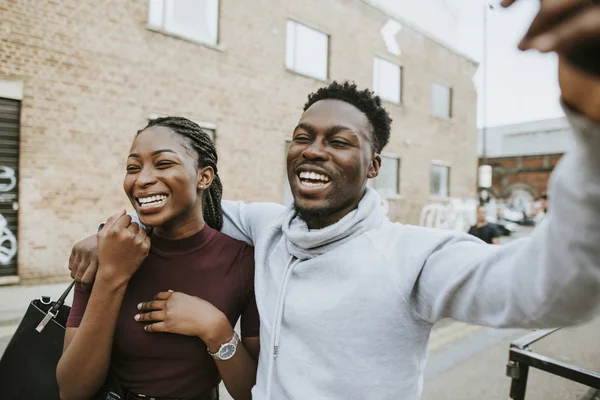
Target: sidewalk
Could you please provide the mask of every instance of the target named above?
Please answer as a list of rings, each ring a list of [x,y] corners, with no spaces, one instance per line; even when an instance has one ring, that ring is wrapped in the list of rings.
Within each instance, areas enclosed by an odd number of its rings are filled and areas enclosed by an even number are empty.
[[[25,285],[5,286],[0,286],[0,325],[14,324],[20,321],[28,307],[31,301],[42,296],[50,296],[52,300],[57,300],[68,286],[69,282],[30,286]],[[68,305],[72,305],[72,290],[65,303]]]

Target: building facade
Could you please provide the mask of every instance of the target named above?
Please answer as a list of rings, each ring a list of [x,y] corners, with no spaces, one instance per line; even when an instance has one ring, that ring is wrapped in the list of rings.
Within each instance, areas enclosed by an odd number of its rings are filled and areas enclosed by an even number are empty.
[[[476,190],[476,95],[472,79],[478,65],[363,0],[252,1],[212,0],[50,1],[4,0],[0,5],[0,206],[2,235],[0,266],[0,281],[64,278],[72,244],[95,231],[98,223],[121,208],[131,209],[121,187],[126,156],[136,131],[145,125],[148,118],[163,115],[181,115],[196,121],[213,135],[220,156],[219,169],[226,199],[282,202],[288,197],[284,161],[287,145],[309,93],[334,80],[351,80],[382,95],[394,121],[390,143],[385,150],[381,177],[372,183],[387,200],[392,219],[415,224],[424,205],[452,197],[473,197]]]
[[[492,181],[491,196],[503,200],[513,209],[520,212],[532,213],[531,204],[541,195],[546,192],[550,176],[563,154],[575,146],[574,137],[565,117],[560,118],[487,128],[486,134],[486,144],[485,159],[483,155],[483,130],[479,130],[479,143],[480,165],[486,164],[492,166]]]

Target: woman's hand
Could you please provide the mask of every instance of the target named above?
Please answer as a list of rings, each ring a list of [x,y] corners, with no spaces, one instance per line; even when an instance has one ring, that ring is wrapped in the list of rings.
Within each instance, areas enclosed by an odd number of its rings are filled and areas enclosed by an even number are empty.
[[[126,284],[139,267],[148,254],[150,247],[150,240],[144,230],[140,229],[137,223],[131,223],[131,217],[122,211],[110,217],[102,229],[97,235],[98,269],[98,278],[111,283],[122,284]]]
[[[149,332],[158,332],[171,333],[189,336],[197,336],[201,338],[212,352],[218,351],[221,345],[228,342],[233,336],[233,330],[225,314],[210,303],[202,299],[182,293],[168,291],[170,292],[161,292],[156,295],[153,301],[140,303],[137,308],[143,312],[135,316],[136,321],[150,323],[143,328]]]

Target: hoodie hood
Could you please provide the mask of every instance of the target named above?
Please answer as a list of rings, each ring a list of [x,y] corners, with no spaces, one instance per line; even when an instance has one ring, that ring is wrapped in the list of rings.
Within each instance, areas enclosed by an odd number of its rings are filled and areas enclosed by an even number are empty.
[[[305,221],[300,218],[292,203],[289,207],[283,219],[281,228],[286,239],[287,250],[291,255],[300,260],[307,260],[318,256],[330,251],[363,233],[381,226],[385,218],[385,214],[379,194],[374,189],[367,187],[366,191],[357,208],[349,213],[336,223],[322,229],[314,230],[309,229]]]

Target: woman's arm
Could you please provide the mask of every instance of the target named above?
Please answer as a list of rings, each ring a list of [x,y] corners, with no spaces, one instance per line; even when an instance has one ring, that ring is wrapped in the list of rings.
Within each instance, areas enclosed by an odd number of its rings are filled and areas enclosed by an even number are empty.
[[[137,307],[143,312],[135,317],[138,322],[150,323],[143,328],[149,332],[165,332],[198,337],[207,345],[207,352],[216,353],[222,345],[229,342],[233,337],[234,331],[225,314],[208,302],[200,298],[177,292],[162,292],[157,294],[153,301],[142,303]],[[256,380],[256,374],[258,351],[258,338],[244,338],[238,345],[235,354],[229,360],[215,361],[229,394],[236,400],[251,399],[251,392]]]
[[[63,354],[57,366],[57,379],[62,400],[81,399],[90,399],[103,384],[109,368],[113,337],[116,323],[124,294],[129,280],[147,255],[150,246],[149,240],[144,231],[139,229],[138,224],[131,224],[131,219],[124,211],[110,218],[98,236],[98,275],[79,328],[70,328],[66,331]]]
[[[58,364],[57,371],[57,377],[61,400],[82,399],[88,399],[95,394],[105,381],[110,363],[110,358],[115,326],[126,286],[112,284],[103,279],[98,279],[92,291],[86,310],[79,328],[67,328],[65,337],[63,354]]]
[[[251,391],[256,382],[256,374],[258,359],[259,337],[254,337],[248,338],[244,337],[239,344],[233,357],[227,360],[223,361],[216,360],[217,367],[229,394],[236,400],[252,400]],[[222,344],[227,343],[233,336],[233,330],[227,321],[228,327],[224,327],[222,335],[223,338],[229,337],[229,339],[223,339],[207,345],[211,352],[214,353],[218,351]],[[230,331],[231,333],[225,333]]]

